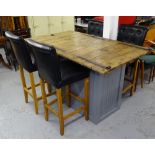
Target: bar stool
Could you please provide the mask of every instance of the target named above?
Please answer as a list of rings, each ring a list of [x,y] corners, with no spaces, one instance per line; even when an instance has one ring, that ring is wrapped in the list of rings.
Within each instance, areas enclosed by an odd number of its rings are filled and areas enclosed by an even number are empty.
[[[82,111],[84,112],[85,119],[88,120],[89,118],[89,70],[77,64],[70,61],[60,61],[60,59],[58,56],[54,47],[41,44],[34,41],[30,39],[27,39],[28,44],[32,47],[36,60],[41,81],[42,96],[44,102],[45,120],[49,121],[48,120],[48,110],[52,112],[59,118],[60,132],[61,135],[64,135],[64,121],[74,115]],[[67,98],[67,103],[70,108],[71,104],[71,97],[73,97],[79,101],[83,103],[83,105],[71,112],[65,115],[63,113],[62,88],[65,86],[67,90],[66,92]],[[78,97],[75,93],[71,93],[70,84],[81,80],[84,79],[84,98]],[[47,102],[47,98],[45,94],[45,87],[43,81],[44,80],[48,83],[56,88],[56,93],[57,99],[53,100],[49,103]],[[58,108],[58,112],[52,108],[53,103],[54,104],[57,103]]]
[[[26,44],[22,37],[17,36],[12,33],[8,31],[6,31],[5,34],[5,36],[9,39],[15,55],[19,65],[19,70],[22,83],[24,93],[25,101],[27,104],[28,102],[28,95],[29,95],[33,98],[35,110],[35,113],[38,114],[38,101],[42,99],[42,96],[38,97],[36,91],[36,87],[40,86],[40,83],[35,84],[34,76],[33,74],[36,70],[37,72],[37,67],[35,63],[35,62],[32,61],[30,50]],[[30,82],[31,86],[29,87],[27,86],[25,77],[24,72],[24,68],[29,74]],[[51,93],[51,91],[49,87],[48,86],[49,93],[47,95],[48,97]]]
[[[149,73],[148,83],[150,83],[152,78],[152,82],[153,80],[155,72],[154,67],[155,69],[155,55],[145,55],[140,57],[139,58],[139,69],[137,74],[138,74],[136,82],[135,90],[136,92],[136,87],[137,87],[139,72],[140,74],[141,88],[145,87],[144,86],[144,69],[150,69],[150,75]]]
[[[134,25],[123,25],[119,26],[119,28],[117,40],[123,42],[140,46],[144,46],[143,45],[145,38],[146,35],[148,31],[148,28],[140,26]],[[132,96],[135,90],[136,86],[136,82],[138,77],[137,73],[139,70],[139,64],[140,60],[138,59],[136,59],[133,63],[133,61],[128,63],[126,68],[126,72],[130,67],[131,71],[133,70],[133,73],[131,77],[125,76],[125,81],[129,81],[129,85],[123,89],[123,93],[125,93],[129,91],[130,89],[130,96]]]

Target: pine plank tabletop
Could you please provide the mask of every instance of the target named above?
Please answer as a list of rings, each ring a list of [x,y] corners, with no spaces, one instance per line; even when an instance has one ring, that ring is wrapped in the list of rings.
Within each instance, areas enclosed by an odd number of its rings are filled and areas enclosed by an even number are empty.
[[[141,56],[146,54],[150,51],[146,48],[125,43],[119,41],[115,41],[88,35],[89,34],[84,34],[79,32],[71,31],[66,31],[68,32],[64,32],[53,34],[55,35],[41,36],[33,37],[32,39],[37,42],[46,44],[52,46],[56,48],[58,55],[62,56],[73,61],[91,69],[99,73],[104,74],[109,72],[114,69],[135,59],[136,59]]]

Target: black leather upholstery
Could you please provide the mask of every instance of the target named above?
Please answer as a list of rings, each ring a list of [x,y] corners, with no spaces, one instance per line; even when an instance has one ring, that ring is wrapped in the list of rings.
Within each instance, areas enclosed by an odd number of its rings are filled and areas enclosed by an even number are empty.
[[[29,49],[26,43],[22,37],[17,36],[12,33],[8,31],[7,32],[6,30],[5,35],[10,41],[15,55],[18,62],[18,64],[22,65],[23,68],[29,72],[33,72],[37,70],[37,68],[34,62],[32,62],[33,55],[32,57],[31,53],[32,55],[32,52],[30,48]]]
[[[83,79],[89,76],[89,71],[88,69],[70,61],[61,61],[56,52],[56,50],[54,47],[41,44],[33,41],[34,40],[28,39],[27,41],[30,47],[32,47],[36,60],[38,68],[39,74],[43,79],[57,88],[60,88],[66,85]]]
[[[95,21],[91,20],[93,21],[89,21],[88,24],[88,34],[89,34],[101,37],[103,36],[103,22]]]
[[[146,27],[139,26],[129,25],[120,25],[118,33],[118,37],[117,40],[124,42],[125,42],[141,46],[143,46],[144,41],[148,30]]]
[[[86,68],[71,61],[61,61],[60,66],[61,75],[62,81],[61,79],[60,85],[63,86],[67,84],[68,84],[84,79],[84,78],[89,76],[89,70]]]

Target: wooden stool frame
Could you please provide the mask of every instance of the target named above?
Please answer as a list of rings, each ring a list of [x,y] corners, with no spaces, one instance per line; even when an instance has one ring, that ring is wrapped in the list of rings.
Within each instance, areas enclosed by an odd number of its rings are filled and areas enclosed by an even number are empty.
[[[27,87],[26,81],[25,79],[24,70],[22,66],[20,64],[19,66],[19,70],[22,83],[23,89],[25,100],[26,103],[28,103],[28,95],[30,95],[33,99],[34,103],[35,113],[38,114],[38,101],[42,99],[42,96],[39,96],[38,98],[36,91],[36,87],[40,86],[40,83],[35,84],[35,80],[34,77],[33,72],[29,73],[30,83],[31,86],[29,87]],[[46,96],[50,96],[52,93],[51,87],[46,83],[47,84],[48,92],[46,95]]]
[[[57,96],[57,99],[55,99],[48,103],[47,101],[47,97],[45,91],[45,85],[44,80],[40,79],[41,88],[43,101],[44,103],[45,120],[48,121],[49,113],[48,115],[48,110],[50,111],[59,118],[60,132],[60,133],[63,137],[64,133],[64,121],[69,118],[78,113],[82,111],[84,112],[85,120],[89,120],[89,78],[85,78],[84,81],[84,98],[82,98],[71,92],[70,87],[70,85],[67,85],[66,88],[67,103],[68,107],[71,107],[71,97],[75,97],[74,98],[84,104],[80,107],[75,109],[75,110],[65,115],[63,115],[63,109],[62,92],[62,88],[56,89],[55,95]],[[58,107],[58,111],[54,110],[52,107],[53,103],[54,104],[57,103]]]
[[[135,88],[135,92],[137,87],[138,81],[138,77],[140,72],[140,76],[141,88],[144,88],[144,61],[140,60],[139,62],[137,76]],[[153,82],[153,79],[155,75],[155,66],[153,66],[150,68],[150,72],[148,82],[149,84],[152,80]]]
[[[133,76],[132,79],[130,79],[126,77],[125,76],[125,80],[129,81],[130,83],[127,87],[123,89],[123,94],[128,92],[129,90],[130,92],[130,96],[132,96],[135,90],[136,85],[137,75],[138,70],[139,60],[137,60],[133,63],[135,63],[134,68]]]

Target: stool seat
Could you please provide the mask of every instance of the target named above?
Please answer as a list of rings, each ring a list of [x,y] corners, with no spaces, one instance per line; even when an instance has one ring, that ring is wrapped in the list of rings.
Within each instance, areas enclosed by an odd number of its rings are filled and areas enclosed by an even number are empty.
[[[155,65],[155,55],[143,55],[145,56],[141,56],[139,59],[142,61],[144,61],[144,63],[152,65]]]
[[[25,67],[24,69],[28,72],[30,73],[38,71],[36,64],[32,64],[31,67],[31,69],[30,67],[28,71]]]
[[[71,61],[67,61],[68,60],[64,61],[61,61],[60,65],[61,79],[62,79],[59,83],[57,87],[58,88],[62,87],[69,84],[73,83],[77,81],[79,81],[89,76],[89,70],[86,68]]]

